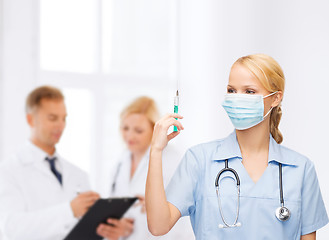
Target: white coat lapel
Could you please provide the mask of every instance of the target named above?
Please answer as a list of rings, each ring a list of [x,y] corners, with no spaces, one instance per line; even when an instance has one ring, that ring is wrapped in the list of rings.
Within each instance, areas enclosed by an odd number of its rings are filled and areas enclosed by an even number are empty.
[[[17,154],[18,158],[19,161],[24,165],[33,165],[33,168],[38,171],[42,173],[46,177],[58,183],[58,181],[54,175],[51,171],[49,164],[47,163],[45,159],[47,156],[47,154],[30,142],[28,142],[22,150]]]
[[[35,170],[36,169],[44,174],[48,176],[51,176],[51,170],[47,171],[46,165],[42,161],[47,157],[46,153],[43,154],[43,152],[31,143],[29,141],[24,147],[22,150],[17,153],[17,159],[21,164],[26,165],[33,165]]]

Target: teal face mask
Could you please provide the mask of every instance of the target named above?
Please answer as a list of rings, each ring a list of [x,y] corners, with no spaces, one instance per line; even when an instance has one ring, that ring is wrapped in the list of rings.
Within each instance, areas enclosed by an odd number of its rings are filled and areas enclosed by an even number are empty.
[[[260,123],[268,116],[272,109],[272,108],[267,112],[265,116],[263,116],[264,112],[264,104],[263,99],[268,97],[278,92],[274,92],[264,97],[261,95],[239,94],[226,94],[222,105],[232,122],[235,128],[239,130],[244,130],[252,127]]]

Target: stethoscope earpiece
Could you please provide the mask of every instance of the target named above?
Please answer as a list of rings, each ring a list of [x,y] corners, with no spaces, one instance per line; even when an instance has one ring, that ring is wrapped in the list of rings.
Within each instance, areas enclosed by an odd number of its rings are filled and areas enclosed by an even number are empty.
[[[219,228],[221,229],[225,227],[223,224],[219,224],[218,227]]]

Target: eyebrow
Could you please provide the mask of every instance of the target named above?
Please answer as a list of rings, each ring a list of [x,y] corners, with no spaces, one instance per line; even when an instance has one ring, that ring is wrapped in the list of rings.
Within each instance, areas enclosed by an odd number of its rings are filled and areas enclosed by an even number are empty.
[[[255,85],[245,85],[242,87],[247,88],[257,88],[257,86]],[[235,88],[233,86],[229,85],[226,86],[228,87]]]

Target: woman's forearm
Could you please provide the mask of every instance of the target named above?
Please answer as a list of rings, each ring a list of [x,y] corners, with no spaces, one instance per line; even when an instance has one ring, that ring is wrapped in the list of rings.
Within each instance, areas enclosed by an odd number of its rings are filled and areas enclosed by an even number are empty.
[[[184,129],[181,123],[174,118],[180,119],[184,118],[177,114],[168,114],[156,123],[154,128],[151,146],[148,173],[146,184],[145,201],[147,216],[148,227],[151,233],[157,236],[166,234],[172,227],[180,217],[180,213],[178,209],[167,201],[163,183],[162,164],[162,152],[170,140],[174,138]],[[167,134],[168,130],[171,125],[177,126],[178,131]]]
[[[162,150],[153,149],[151,148],[150,152],[150,156],[148,174],[146,184],[145,202],[146,206],[148,227],[151,233],[156,236],[166,234],[170,229],[171,216],[170,209],[167,202],[163,183],[162,166]]]

